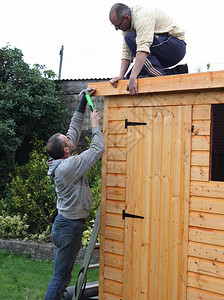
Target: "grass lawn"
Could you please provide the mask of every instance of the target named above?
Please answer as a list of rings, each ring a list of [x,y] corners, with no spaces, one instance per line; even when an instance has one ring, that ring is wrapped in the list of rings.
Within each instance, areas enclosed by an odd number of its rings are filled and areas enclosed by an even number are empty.
[[[3,300],[43,300],[47,289],[47,287],[53,273],[53,262],[47,260],[33,259],[26,256],[15,255],[10,253],[9,251],[1,250],[0,253],[0,299]],[[87,282],[98,281],[98,269],[90,269],[87,274]],[[72,280],[70,285],[75,285],[80,268],[80,265],[74,265]]]

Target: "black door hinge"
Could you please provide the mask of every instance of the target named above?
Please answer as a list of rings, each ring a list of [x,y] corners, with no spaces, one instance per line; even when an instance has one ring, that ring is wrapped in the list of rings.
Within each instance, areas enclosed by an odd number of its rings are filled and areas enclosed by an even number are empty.
[[[144,217],[142,216],[140,216],[132,214],[126,213],[125,210],[122,210],[122,219],[125,219],[126,217],[129,218],[133,218],[144,219]]]
[[[194,125],[192,125],[191,129],[191,133],[194,133]]]
[[[134,126],[143,125],[147,125],[147,123],[141,122],[129,122],[128,119],[125,119],[125,128],[127,128],[129,126]]]

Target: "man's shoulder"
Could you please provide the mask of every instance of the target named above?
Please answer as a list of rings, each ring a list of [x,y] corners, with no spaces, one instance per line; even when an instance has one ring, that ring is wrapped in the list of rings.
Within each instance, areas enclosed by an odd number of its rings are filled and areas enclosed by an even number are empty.
[[[143,15],[147,15],[150,16],[162,13],[163,11],[161,9],[154,7],[148,6],[150,7],[145,7],[138,5],[130,7],[132,14],[133,17],[139,17]]]

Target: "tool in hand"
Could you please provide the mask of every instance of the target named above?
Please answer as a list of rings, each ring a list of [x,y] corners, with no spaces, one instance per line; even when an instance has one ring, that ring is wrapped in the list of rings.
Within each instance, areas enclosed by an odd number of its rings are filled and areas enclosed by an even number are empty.
[[[92,102],[91,98],[89,94],[92,89],[91,88],[87,88],[85,89],[79,93],[79,97],[80,96],[84,93],[85,93],[85,97],[87,101],[87,102],[89,105],[91,109],[91,111],[94,111],[95,109]]]

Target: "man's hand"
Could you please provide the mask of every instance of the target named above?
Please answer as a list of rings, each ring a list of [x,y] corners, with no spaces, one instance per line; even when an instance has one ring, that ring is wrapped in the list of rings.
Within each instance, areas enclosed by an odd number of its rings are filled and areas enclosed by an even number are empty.
[[[89,92],[89,95],[91,96],[95,93],[96,89],[91,86],[88,87],[92,90]]]
[[[136,53],[136,56],[135,63],[132,70],[129,81],[127,86],[127,90],[129,91],[131,95],[136,95],[138,92],[137,87],[138,89],[137,82],[137,77],[142,69],[144,65],[145,60],[147,56],[147,52],[140,51]]]
[[[115,77],[110,80],[111,85],[115,88],[117,87],[117,84],[119,80],[123,80],[126,72],[127,71],[130,64],[130,60],[124,59],[121,60],[121,65],[120,72],[119,76]]]
[[[130,93],[130,95],[136,95],[138,93],[137,78],[133,77],[132,76],[129,80],[128,84],[127,85],[127,89]]]
[[[119,76],[117,77],[115,77],[110,80],[111,85],[115,88],[117,87],[117,85],[118,81],[124,79]]]
[[[90,116],[92,127],[100,127],[100,123],[101,119],[99,112],[95,109],[94,111],[90,113]]]

